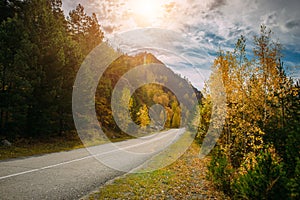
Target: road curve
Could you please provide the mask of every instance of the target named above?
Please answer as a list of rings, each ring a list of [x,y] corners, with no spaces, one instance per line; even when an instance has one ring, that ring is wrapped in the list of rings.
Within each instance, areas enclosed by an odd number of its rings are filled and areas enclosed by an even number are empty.
[[[158,152],[176,141],[182,134],[186,130],[182,129],[174,129],[158,133],[154,135],[137,139],[130,140],[112,144],[105,144],[89,148],[89,152],[86,148],[65,152],[55,153],[19,159],[8,160],[0,162],[0,199],[39,199],[78,199],[108,181],[125,173],[121,171],[105,166],[110,164],[113,166],[117,163],[122,166],[121,170],[130,170],[138,167]],[[135,152],[137,156],[130,157],[124,152]],[[99,160],[103,161],[107,165],[102,164]]]

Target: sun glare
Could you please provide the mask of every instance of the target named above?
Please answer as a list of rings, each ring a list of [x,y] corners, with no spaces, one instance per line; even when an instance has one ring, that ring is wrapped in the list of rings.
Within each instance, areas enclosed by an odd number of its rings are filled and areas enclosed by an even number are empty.
[[[161,4],[159,0],[132,0],[130,3],[130,8],[132,12],[132,14],[136,16],[137,17],[142,17],[144,21],[151,22],[155,21],[162,13],[162,2]]]

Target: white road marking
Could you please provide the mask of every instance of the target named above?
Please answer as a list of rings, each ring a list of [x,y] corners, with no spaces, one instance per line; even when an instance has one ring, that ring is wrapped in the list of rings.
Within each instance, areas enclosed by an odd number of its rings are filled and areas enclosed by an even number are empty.
[[[132,148],[138,146],[148,143],[158,140],[159,140],[169,135],[170,133],[167,134],[162,136],[148,141],[137,144],[122,148],[115,149],[110,151],[93,155],[91,155],[76,159],[68,161],[66,161],[52,165],[47,166],[30,170],[17,173],[0,177],[0,181],[1,180],[13,177],[22,175],[39,171],[52,168],[63,165],[68,164],[75,162],[81,161],[87,159],[94,157],[103,155],[119,151]]]

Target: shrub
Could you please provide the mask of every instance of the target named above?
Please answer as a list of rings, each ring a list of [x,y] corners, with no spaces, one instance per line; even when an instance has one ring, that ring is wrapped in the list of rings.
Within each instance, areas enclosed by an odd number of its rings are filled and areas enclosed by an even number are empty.
[[[247,173],[238,177],[233,181],[232,188],[234,194],[233,197],[235,199],[255,199],[259,200],[264,199],[286,199],[286,195],[287,193],[284,186],[285,178],[283,170],[283,166],[277,162],[272,157],[270,152],[260,152],[262,153],[258,156],[256,165],[247,168]]]
[[[232,174],[234,171],[232,168],[225,155],[223,154],[218,150],[216,151],[212,157],[210,164],[208,166],[209,173],[208,174],[209,177],[208,178],[213,181],[215,186],[219,189],[223,191],[224,191],[225,194],[230,195],[231,195],[231,178]]]
[[[291,199],[300,199],[300,160],[298,156],[297,161],[297,163],[294,174],[293,178],[290,178],[287,184],[287,188],[288,188]]]

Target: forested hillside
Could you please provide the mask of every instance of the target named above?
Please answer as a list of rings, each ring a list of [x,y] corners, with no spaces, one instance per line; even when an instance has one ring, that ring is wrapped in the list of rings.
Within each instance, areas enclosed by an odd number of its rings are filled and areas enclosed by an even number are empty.
[[[193,98],[183,89],[186,88],[192,87],[197,98],[200,101],[203,95],[186,80],[182,78],[164,65],[151,54],[147,53],[141,53],[133,57],[133,56],[124,55],[120,57],[108,67],[100,80],[96,94],[96,109],[100,123],[105,130],[110,134],[116,133],[118,135],[122,133],[120,129],[114,121],[111,109],[111,101],[113,89],[122,76],[127,72],[134,68],[148,63],[159,64],[148,69],[143,69],[140,67],[137,74],[133,75],[130,80],[134,85],[134,82],[142,82],[136,78],[140,77],[148,82],[155,82],[161,84],[147,84],[137,89],[133,94],[130,101],[130,105],[128,105],[133,122],[136,124],[146,128],[150,124],[149,109],[152,105],[159,104],[163,106],[166,113],[160,113],[161,119],[156,120],[162,124],[156,124],[165,128],[176,128],[180,127],[181,123],[184,125],[191,119],[194,113],[185,113],[181,116],[182,106],[186,106],[184,103],[180,104],[175,94],[165,86],[172,85],[178,86],[183,91],[182,94],[187,101],[193,101]],[[127,104],[121,100],[123,100],[122,95],[130,95],[128,89],[124,89],[120,97],[120,104]],[[119,113],[117,117],[122,120],[124,113]],[[126,126],[130,126],[128,123]],[[108,135],[112,137],[116,136]]]
[[[0,5],[1,14],[0,39],[0,139],[5,139],[13,140],[18,137],[34,138],[59,136],[66,132],[75,130],[71,108],[73,86],[76,74],[81,64],[90,51],[102,42],[104,36],[95,13],[90,16],[86,14],[83,6],[79,5],[65,17],[63,12],[61,0],[40,1],[36,0],[3,0]],[[112,89],[121,76],[130,69],[147,62],[162,63],[153,56],[145,53],[132,57],[124,55],[115,61],[106,72],[100,81],[96,96],[96,109],[98,114],[99,122],[108,133],[109,137],[121,137],[122,133],[115,123],[111,114],[110,101]],[[162,103],[167,110],[165,127],[179,127],[181,120],[179,115],[180,107],[177,100],[171,92],[159,85],[148,85],[136,91],[132,100],[131,110],[133,121],[140,125],[145,126],[149,124],[148,108],[154,103]],[[146,76],[160,77],[156,74],[160,74],[161,78],[167,81],[164,71],[169,71],[175,77],[174,84],[188,85],[187,81],[174,74],[168,67],[154,72]]]

